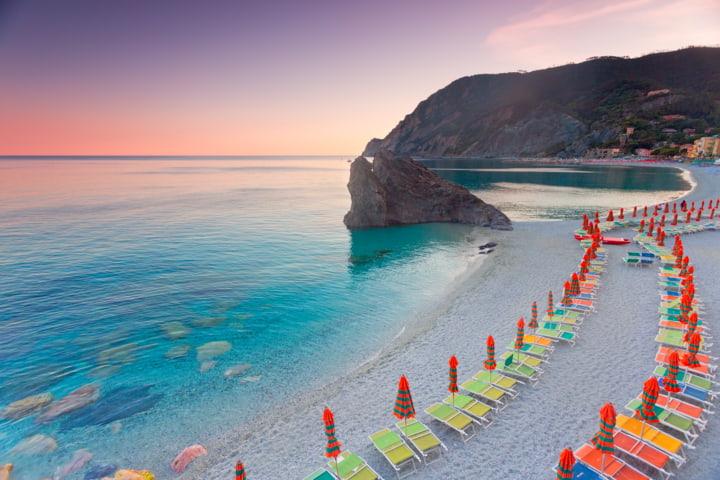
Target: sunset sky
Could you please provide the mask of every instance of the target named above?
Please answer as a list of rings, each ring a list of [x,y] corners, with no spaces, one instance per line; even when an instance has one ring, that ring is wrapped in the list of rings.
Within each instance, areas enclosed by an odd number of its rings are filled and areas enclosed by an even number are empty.
[[[720,45],[720,3],[716,0],[401,0],[205,0],[0,0],[0,155],[245,155],[360,154],[370,137],[384,137],[417,103],[454,80],[465,75],[539,69],[604,55],[637,56],[661,50],[673,50],[690,45]]]

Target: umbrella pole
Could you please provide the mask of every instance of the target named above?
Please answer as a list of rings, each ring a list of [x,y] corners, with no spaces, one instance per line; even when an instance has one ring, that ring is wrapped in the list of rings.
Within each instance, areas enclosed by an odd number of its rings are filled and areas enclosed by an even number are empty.
[[[605,459],[606,456],[604,452],[601,457],[602,457],[601,464],[601,473],[604,473]]]
[[[339,477],[339,475],[340,475],[338,463],[337,456],[335,456],[334,459],[335,459],[336,471]]]

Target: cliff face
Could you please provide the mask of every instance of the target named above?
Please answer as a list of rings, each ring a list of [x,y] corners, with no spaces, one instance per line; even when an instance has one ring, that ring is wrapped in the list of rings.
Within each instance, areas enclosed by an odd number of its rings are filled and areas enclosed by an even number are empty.
[[[359,157],[353,161],[348,186],[351,197],[351,208],[344,218],[345,225],[351,229],[389,226],[394,225],[439,222],[449,222],[479,225],[508,230],[512,229],[511,222],[503,213],[474,196],[465,188],[442,178],[420,163],[408,157],[398,156],[387,150],[376,151],[372,165],[365,157]]]
[[[628,126],[639,126],[662,114],[679,113],[708,126],[720,123],[720,48],[691,48],[679,51],[650,55],[635,59],[604,57],[580,63],[522,74],[516,73],[471,76],[459,79],[424,100],[383,139],[372,139],[362,155],[373,156],[379,149],[388,149],[401,154],[431,156],[495,157],[504,156],[580,156],[589,148],[598,147],[616,138]],[[658,96],[647,96],[648,91],[668,89],[670,94]],[[637,124],[628,124],[628,118],[637,118]]]

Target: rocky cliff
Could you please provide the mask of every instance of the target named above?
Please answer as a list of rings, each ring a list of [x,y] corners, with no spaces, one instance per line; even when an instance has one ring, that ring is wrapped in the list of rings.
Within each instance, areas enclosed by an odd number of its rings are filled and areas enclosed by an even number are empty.
[[[502,212],[473,195],[465,188],[440,177],[422,164],[406,156],[398,156],[387,150],[381,150],[375,153],[373,164],[363,157],[359,157],[352,162],[348,187],[351,197],[351,208],[344,218],[345,225],[351,229],[389,226],[394,225],[439,222],[449,222],[480,225],[499,229],[512,230],[511,222]]]
[[[609,146],[627,127],[634,126],[638,134],[628,140],[629,147],[635,139],[644,148],[652,135],[643,140],[639,134],[645,126],[661,131],[665,127],[681,130],[687,127],[702,132],[708,127],[720,126],[720,48],[689,48],[680,51],[654,54],[638,58],[602,57],[580,63],[531,72],[479,75],[459,79],[425,99],[384,138],[371,140],[362,155],[371,156],[382,147],[406,155],[481,157],[523,156],[581,156],[590,148]],[[684,124],[657,124],[665,114],[682,114]],[[663,95],[647,95],[652,91],[669,91]],[[679,139],[666,139],[681,143]]]

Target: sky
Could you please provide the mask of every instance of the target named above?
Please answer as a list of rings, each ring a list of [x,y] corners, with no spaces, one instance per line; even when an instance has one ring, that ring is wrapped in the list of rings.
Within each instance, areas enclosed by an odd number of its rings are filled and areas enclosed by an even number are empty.
[[[425,98],[460,77],[477,74],[536,70],[606,55],[635,57],[658,51],[674,50],[691,45],[720,46],[720,1],[711,0],[415,0],[0,0],[0,155],[359,155],[372,137],[383,137]]]

